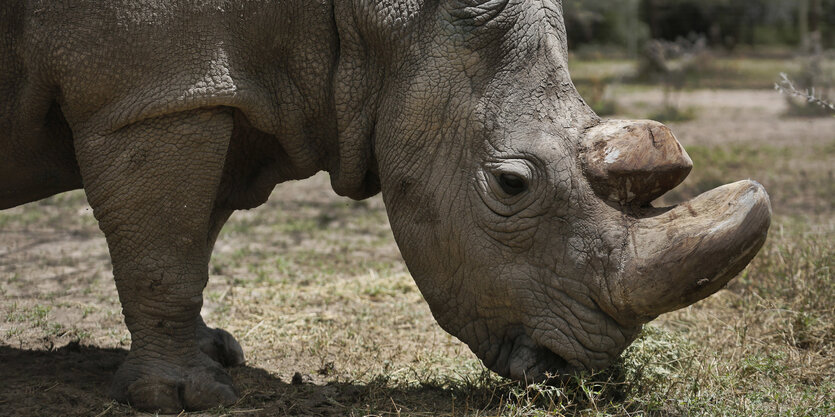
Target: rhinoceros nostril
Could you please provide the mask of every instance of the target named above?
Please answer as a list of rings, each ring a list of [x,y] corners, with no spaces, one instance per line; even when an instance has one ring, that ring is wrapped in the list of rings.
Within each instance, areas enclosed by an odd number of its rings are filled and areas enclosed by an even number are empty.
[[[603,123],[587,132],[582,148],[582,161],[585,174],[595,192],[604,199],[623,205],[645,205],[681,183],[692,168],[692,161],[668,128],[661,123],[650,121],[613,121]]]

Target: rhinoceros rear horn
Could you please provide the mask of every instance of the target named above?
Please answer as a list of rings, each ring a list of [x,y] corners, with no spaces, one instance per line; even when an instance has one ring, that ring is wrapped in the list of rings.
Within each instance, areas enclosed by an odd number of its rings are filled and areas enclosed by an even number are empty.
[[[681,183],[692,169],[692,161],[666,125],[652,121],[612,121],[603,123],[587,131],[582,144],[582,160],[584,172],[596,194],[606,200],[617,204],[641,206],[646,205]]]

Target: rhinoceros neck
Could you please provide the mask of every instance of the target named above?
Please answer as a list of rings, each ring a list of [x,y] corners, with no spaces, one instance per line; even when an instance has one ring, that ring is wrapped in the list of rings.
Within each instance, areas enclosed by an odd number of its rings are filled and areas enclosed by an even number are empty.
[[[336,139],[329,151],[328,169],[333,189],[339,194],[356,199],[364,199],[380,192],[380,183],[377,172],[377,165],[373,150],[373,138],[377,120],[377,103],[383,80],[383,73],[380,69],[378,51],[374,51],[369,43],[361,23],[356,20],[360,12],[354,9],[363,6],[343,1],[333,1],[331,10],[338,43],[338,58],[335,65],[331,82],[337,132]]]

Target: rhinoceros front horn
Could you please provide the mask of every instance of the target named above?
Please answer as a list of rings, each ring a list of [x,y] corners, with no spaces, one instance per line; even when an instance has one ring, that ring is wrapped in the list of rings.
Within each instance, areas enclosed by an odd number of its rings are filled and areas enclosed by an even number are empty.
[[[613,121],[602,123],[586,132],[582,150],[583,169],[593,189],[601,198],[617,204],[641,206],[646,205],[681,183],[692,169],[692,161],[666,125],[652,121]]]
[[[771,218],[771,208],[769,198],[763,187],[755,181],[744,180],[708,191],[690,201],[671,208],[647,210],[645,217],[636,219],[628,228],[628,241],[616,282],[611,286],[612,298],[619,310],[616,314],[622,322],[639,323],[648,322],[658,315],[690,305],[716,292],[745,268],[765,242]]]
[[[649,203],[684,180],[692,167],[692,161],[667,127],[652,121],[620,121],[604,123],[588,131],[583,143],[582,158],[584,172],[596,194],[623,210],[626,232],[621,261],[617,273],[608,277],[612,311],[608,312],[619,322],[631,325],[648,322],[660,314],[687,306],[716,292],[745,267],[765,242],[771,218],[771,208],[768,195],[760,184],[750,180],[729,184],[704,193],[690,201],[671,208],[652,208]]]

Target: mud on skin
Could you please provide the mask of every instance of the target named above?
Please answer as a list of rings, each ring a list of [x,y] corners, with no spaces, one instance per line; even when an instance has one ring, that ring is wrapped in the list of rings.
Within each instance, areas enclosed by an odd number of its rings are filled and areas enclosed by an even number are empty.
[[[412,274],[440,325],[466,343],[494,372],[531,382],[577,370],[606,367],[632,340],[642,325],[659,314],[696,302],[720,288],[749,262],[765,239],[771,215],[767,194],[757,182],[745,181],[718,188],[678,208],[652,209],[648,202],[677,185],[690,170],[690,160],[667,127],[648,121],[601,122],[577,93],[569,78],[561,2],[544,0],[253,1],[52,2],[15,0],[0,5],[0,54],[5,70],[0,75],[0,208],[7,208],[83,186],[107,240],[126,324],[133,336],[130,354],[115,376],[113,396],[143,410],[173,412],[233,403],[237,393],[222,366],[242,363],[239,344],[226,332],[208,329],[199,316],[211,252],[220,228],[233,211],[261,205],[277,183],[328,171],[336,193],[360,200],[382,191],[397,242]]]

